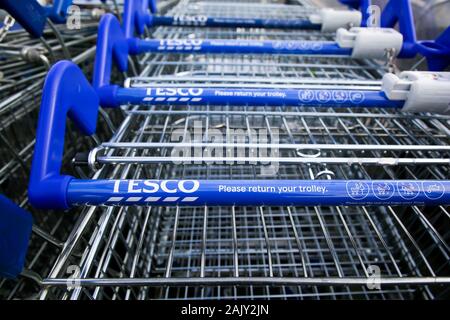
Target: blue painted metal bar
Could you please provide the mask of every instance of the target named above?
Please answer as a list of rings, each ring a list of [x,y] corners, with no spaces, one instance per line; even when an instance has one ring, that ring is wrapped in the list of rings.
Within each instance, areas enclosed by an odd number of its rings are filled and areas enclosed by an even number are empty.
[[[402,108],[405,101],[399,101],[389,100],[383,92],[379,91],[312,89],[271,89],[211,88],[176,88],[172,87],[140,88],[119,88],[115,87],[110,97],[109,106],[118,106],[126,104],[140,104],[163,105],[169,104],[176,105],[208,105],[255,106],[295,106],[295,105],[331,107],[354,107],[377,108]]]
[[[237,205],[242,206],[269,205],[370,205],[374,204],[393,205],[443,205],[450,204],[450,181],[388,180],[336,180],[332,181],[322,180],[313,181],[303,180],[154,180],[82,180],[72,179],[69,184],[66,192],[69,206],[78,205],[145,205],[224,206]]]
[[[65,198],[65,191],[72,177],[60,174],[63,156],[66,119],[68,115],[85,135],[91,135],[95,132],[99,105],[99,100],[96,93],[77,65],[68,61],[60,61],[55,64],[48,73],[44,85],[38,122],[35,148],[32,165],[28,194],[30,202],[40,208],[67,208],[67,202]]]
[[[189,15],[161,16],[149,14],[150,12],[155,13],[156,9],[155,1],[141,0],[126,0],[124,4],[124,30],[133,30],[135,25],[139,33],[142,34],[144,26],[150,27],[155,26],[182,26],[236,28],[266,28],[289,29],[320,30],[322,25],[313,23],[308,19],[292,19],[256,18],[215,17],[210,17],[203,15]],[[129,36],[134,34],[126,34]]]
[[[309,55],[329,55],[350,56],[353,50],[349,48],[341,48],[336,42],[330,41],[277,41],[237,40],[227,40],[215,39],[199,40],[183,39],[161,40],[156,39],[142,40],[135,38],[128,39],[129,54],[139,54],[149,52],[160,52],[168,53],[172,52],[183,53],[214,53],[237,54],[286,54]]]
[[[318,30],[321,30],[322,25],[313,23],[309,20],[297,20],[265,19],[255,18],[257,19],[243,18],[215,17],[199,16],[148,16],[147,26],[193,26],[198,27],[247,28],[266,28],[289,29]]]
[[[381,15],[381,27],[388,28],[394,28],[398,22],[400,32],[402,33],[404,41],[402,50],[399,55],[400,58],[413,58],[417,53],[415,46],[417,41],[412,8],[409,0],[397,0],[393,1],[389,1],[386,6]]]

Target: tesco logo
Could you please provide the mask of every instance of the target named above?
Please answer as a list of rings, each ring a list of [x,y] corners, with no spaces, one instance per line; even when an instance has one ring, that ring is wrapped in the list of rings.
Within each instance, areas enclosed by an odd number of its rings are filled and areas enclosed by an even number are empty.
[[[203,94],[203,89],[201,88],[155,88],[154,91],[155,91],[155,95],[162,96],[199,96]],[[147,89],[147,95],[152,95],[152,89],[148,88],[150,89]]]
[[[162,192],[171,194],[180,193],[178,192],[190,194],[197,191],[200,185],[199,181],[195,180],[116,180],[114,183],[114,187],[113,192],[116,193],[122,192],[124,191],[128,193],[146,193],[150,194],[153,193]]]
[[[190,16],[186,15],[174,15],[173,19],[175,24],[185,25],[194,24],[202,24],[202,25],[206,24],[208,17],[203,15]]]
[[[168,39],[166,40],[160,40],[159,45],[161,46],[165,46],[184,47],[197,47],[202,45],[203,44],[203,40],[197,39]]]

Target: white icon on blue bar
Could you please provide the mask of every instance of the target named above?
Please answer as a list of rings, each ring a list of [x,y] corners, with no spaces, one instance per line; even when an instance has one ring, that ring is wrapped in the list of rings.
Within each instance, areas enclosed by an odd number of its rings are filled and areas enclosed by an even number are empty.
[[[425,194],[426,197],[432,200],[436,200],[441,198],[444,195],[445,189],[444,185],[442,183],[435,181],[432,181],[428,182],[423,182],[422,184],[423,190]]]
[[[364,93],[359,91],[355,91],[350,94],[350,98],[351,102],[355,104],[362,103],[364,101],[365,97]]]
[[[323,48],[323,44],[320,42],[314,42],[311,47],[312,50],[318,51],[322,49]]]
[[[280,49],[284,47],[285,43],[282,41],[275,41],[273,44],[273,48],[278,49]]]
[[[325,103],[331,100],[331,92],[329,91],[323,90],[319,90],[321,91],[317,91],[316,96],[317,100],[322,103]]]
[[[337,103],[343,103],[347,101],[348,99],[348,94],[347,92],[342,90],[337,90],[339,91],[333,91],[332,96],[333,96],[333,100]]]
[[[310,102],[314,100],[314,92],[311,90],[301,90],[303,91],[299,91],[298,95],[299,99],[303,102]]]
[[[292,41],[288,41],[286,45],[286,47],[288,50],[292,50],[297,48],[297,47],[296,43]]]
[[[369,187],[365,182],[357,181],[348,181],[346,185],[347,192],[350,197],[355,200],[361,200],[367,197],[369,193]]]
[[[417,182],[409,181],[406,181],[402,182],[398,182],[397,187],[398,187],[398,191],[401,197],[407,200],[411,200],[415,198],[419,195],[420,191],[420,187]]]
[[[310,49],[311,47],[310,43],[307,41],[301,41],[299,45],[301,49],[306,50]]]
[[[390,198],[394,195],[395,189],[394,185],[392,183],[388,182],[373,182],[372,185],[372,189],[374,194],[378,199],[382,200],[386,200]]]

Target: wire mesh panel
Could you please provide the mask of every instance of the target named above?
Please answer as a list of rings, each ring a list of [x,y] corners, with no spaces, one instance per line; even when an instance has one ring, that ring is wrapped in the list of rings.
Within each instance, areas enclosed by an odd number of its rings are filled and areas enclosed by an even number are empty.
[[[210,17],[252,18],[279,19],[300,19],[308,18],[310,13],[317,12],[317,8],[305,2],[292,5],[287,5],[281,2],[263,3],[259,1],[252,2],[250,1],[223,2],[215,1],[181,1],[174,9],[167,11],[167,15],[173,14],[184,15],[204,15]]]

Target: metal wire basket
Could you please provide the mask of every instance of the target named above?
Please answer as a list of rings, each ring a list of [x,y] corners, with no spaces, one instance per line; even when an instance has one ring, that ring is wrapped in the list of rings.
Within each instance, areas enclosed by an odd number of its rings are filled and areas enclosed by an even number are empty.
[[[34,221],[33,230],[24,271],[18,279],[0,279],[0,297],[5,299],[32,298],[40,289],[40,278],[48,273],[59,252],[64,240],[72,230],[77,218],[76,210],[70,215],[61,215],[48,211],[35,210],[28,203],[27,189],[36,133],[36,127],[45,75],[51,65],[61,59],[70,58],[81,67],[90,77],[92,70],[98,20],[90,14],[84,14],[80,30],[73,30],[64,25],[48,25],[40,39],[33,38],[23,29],[9,30],[4,36],[0,45],[0,53],[2,60],[0,67],[1,76],[0,93],[0,192],[22,207],[32,212]],[[85,146],[95,146],[91,139],[71,134],[71,139],[66,148],[67,152],[63,167],[70,171],[72,167],[71,161],[75,153]],[[94,138],[99,139],[108,137],[115,122],[119,124],[122,119],[120,113],[103,112],[99,130]]]

